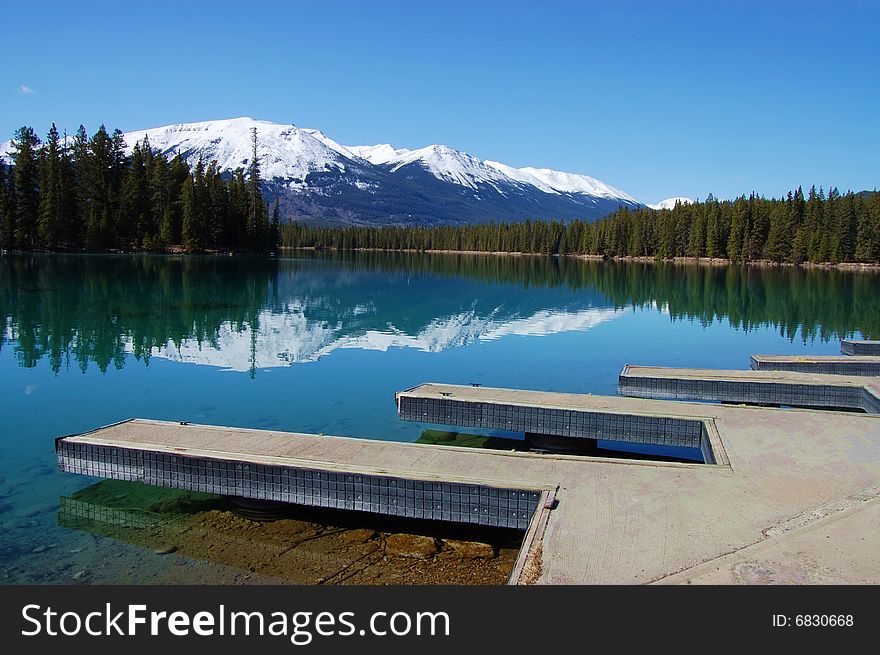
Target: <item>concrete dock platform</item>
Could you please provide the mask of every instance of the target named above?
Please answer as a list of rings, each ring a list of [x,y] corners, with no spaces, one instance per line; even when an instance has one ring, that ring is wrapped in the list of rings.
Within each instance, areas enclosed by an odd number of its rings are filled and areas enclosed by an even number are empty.
[[[812,356],[752,354],[751,359],[751,368],[755,370],[767,370],[842,375],[880,376],[880,357],[844,355],[838,356]]]
[[[618,391],[623,396],[660,399],[687,400],[834,409],[846,409],[880,414],[880,378],[780,371],[728,370],[673,368],[628,365],[620,372]]]
[[[841,341],[841,352],[843,355],[856,356],[880,356],[880,341],[860,340],[847,340],[845,339]]]
[[[646,461],[484,450],[134,420],[57,441],[61,469],[105,477],[121,476],[175,486],[183,481],[170,458],[219,461],[230,465],[236,492],[259,488],[267,479],[242,472],[254,464],[311,471],[312,498],[322,497],[320,473],[368,476],[386,489],[392,480],[440,484],[441,501],[445,483],[479,490],[502,489],[538,494],[521,499],[531,517],[513,582],[545,584],[683,582],[698,578],[725,558],[753,561],[756,547],[769,553],[788,552],[788,543],[810,554],[810,567],[821,566],[821,582],[880,582],[876,556],[880,540],[873,509],[880,494],[880,416],[565,394],[543,395],[552,407],[615,415],[669,417],[715,427],[717,463],[713,465]],[[542,400],[542,393],[479,388],[481,403]],[[134,451],[168,457],[167,478],[140,466]],[[465,394],[469,388],[432,384],[418,393],[433,401]],[[843,532],[818,528],[839,515],[847,539],[825,538]],[[379,496],[368,512],[393,507]],[[862,506],[867,509],[851,519],[851,509]],[[766,581],[735,578],[732,582]]]

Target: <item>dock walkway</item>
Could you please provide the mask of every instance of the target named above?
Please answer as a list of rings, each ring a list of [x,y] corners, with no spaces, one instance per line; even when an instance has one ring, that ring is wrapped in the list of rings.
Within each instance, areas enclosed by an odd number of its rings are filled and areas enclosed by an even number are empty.
[[[880,356],[880,341],[860,340],[845,340],[841,340],[841,352],[843,355],[856,356]]]
[[[855,355],[824,356],[783,355],[752,354],[751,359],[751,368],[755,370],[767,370],[839,375],[880,376],[880,357]]]
[[[880,378],[763,370],[753,371],[676,368],[626,365],[620,374],[618,392],[624,396],[659,399],[712,401],[719,402],[853,410],[880,414]]]
[[[714,428],[715,465],[496,451],[135,420],[57,440],[58,459],[62,470],[186,488],[211,488],[223,493],[261,498],[287,492],[290,502],[325,502],[366,511],[393,512],[401,506],[426,518],[480,515],[489,517],[493,506],[530,517],[521,562],[515,570],[513,582],[562,583],[640,583],[682,580],[692,571],[695,580],[716,569],[736,577],[746,562],[750,570],[785,571],[804,582],[880,582],[880,562],[876,556],[880,534],[860,517],[876,517],[876,511],[860,513],[847,524],[859,527],[861,537],[841,549],[821,531],[827,518],[880,503],[880,416],[807,410],[794,410],[437,385],[427,385],[403,393],[420,400],[462,399],[487,404],[545,403],[549,409],[631,417],[667,417]],[[812,556],[805,559],[785,548],[771,546],[793,538]]]

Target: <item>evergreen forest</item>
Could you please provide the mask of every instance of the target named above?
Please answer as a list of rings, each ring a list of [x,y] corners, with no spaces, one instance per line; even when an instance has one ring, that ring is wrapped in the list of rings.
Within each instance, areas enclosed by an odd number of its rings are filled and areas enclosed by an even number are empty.
[[[348,250],[386,250],[508,252],[670,259],[681,257],[726,259],[733,262],[822,263],[858,262],[880,264],[880,192],[841,193],[834,187],[829,192],[814,187],[805,195],[801,187],[781,199],[767,199],[754,194],[723,202],[709,196],[705,201],[688,204],[677,203],[673,209],[623,208],[595,222],[528,221],[523,223],[496,223],[464,226],[314,228],[295,223],[282,226],[282,243],[285,247]]]
[[[193,253],[217,250],[269,253],[275,251],[280,233],[277,202],[271,211],[262,198],[256,129],[253,134],[253,153],[246,172],[240,168],[231,175],[222,177],[215,162],[200,161],[192,168],[178,155],[170,159],[152,148],[146,138],[126,154],[126,145],[121,130],[110,132],[102,125],[90,138],[82,125],[71,139],[61,135],[54,123],[43,141],[30,126],[18,129],[12,142],[12,166],[6,168],[0,159],[0,248],[12,250],[87,251],[152,251],[181,250]]]

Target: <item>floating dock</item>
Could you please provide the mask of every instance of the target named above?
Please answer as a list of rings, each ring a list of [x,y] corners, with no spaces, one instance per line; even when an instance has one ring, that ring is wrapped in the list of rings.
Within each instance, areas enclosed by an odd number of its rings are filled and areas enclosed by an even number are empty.
[[[858,340],[841,340],[841,354],[851,356],[876,356],[880,357],[880,341]]]
[[[723,452],[717,439],[717,430],[712,421],[669,413],[647,412],[621,408],[616,398],[609,397],[428,383],[397,393],[396,398],[399,417],[403,420],[434,424],[501,430],[575,439],[608,440],[626,443],[699,449],[706,463],[724,463]]]
[[[458,399],[461,409],[480,413],[481,421],[492,416],[492,409],[464,403],[546,409],[544,427],[574,411],[619,438],[628,429],[651,433],[659,423],[637,419],[676,419],[681,426],[709,426],[715,464],[663,462],[485,450],[135,420],[56,440],[59,465],[65,471],[217,493],[442,520],[492,523],[493,506],[502,524],[528,527],[512,583],[628,583],[709,581],[760,582],[758,574],[773,581],[880,583],[879,537],[876,520],[880,506],[880,415],[780,409],[437,385],[427,385],[397,395],[402,408],[415,411],[424,400]],[[673,438],[694,439],[689,427]],[[540,411],[532,419],[540,429]]]
[[[880,357],[843,355],[839,356],[770,355],[762,354],[752,354],[751,359],[751,369],[762,371],[766,370],[839,375],[880,376]]]
[[[851,410],[880,414],[880,378],[762,370],[752,371],[670,368],[626,365],[620,374],[618,392],[624,396],[659,399],[712,401],[717,402]]]
[[[66,472],[221,495],[423,519],[510,528],[527,529],[544,490],[541,485],[471,479],[459,480],[454,476],[412,476],[403,470],[394,473],[383,466],[380,450],[366,440],[205,426],[134,419],[81,435],[57,439],[56,452],[60,469]],[[409,455],[417,460],[424,446],[401,444]]]

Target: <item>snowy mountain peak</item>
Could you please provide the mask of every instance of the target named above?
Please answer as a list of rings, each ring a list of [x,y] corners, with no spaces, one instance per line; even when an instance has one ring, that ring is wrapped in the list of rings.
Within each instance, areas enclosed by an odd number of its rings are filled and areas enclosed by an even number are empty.
[[[152,147],[170,155],[178,155],[191,162],[201,157],[205,161],[216,160],[221,171],[233,171],[238,168],[248,168],[252,153],[252,129],[256,127],[258,135],[258,153],[261,159],[261,173],[264,179],[302,182],[308,174],[314,172],[343,171],[353,155],[315,130],[302,129],[292,124],[285,125],[244,117],[233,119],[173,125],[126,133],[125,138],[129,148],[147,136]]]
[[[648,207],[655,210],[672,209],[679,203],[683,205],[689,204],[693,204],[693,200],[686,197],[672,197],[655,204],[647,204]]]
[[[445,145],[433,144],[420,149],[403,152],[384,163],[389,166],[392,173],[412,164],[419,164],[436,178],[477,190],[479,184],[488,184],[497,187],[495,183],[505,181],[504,177],[500,172],[476,158],[464,152],[456,150]]]
[[[638,202],[632,197],[620,190],[610,186],[596,179],[586,175],[556,171],[545,168],[538,168],[527,167],[518,169],[522,172],[532,176],[553,189],[565,193],[579,193],[597,197],[627,200],[634,203]]]
[[[379,165],[384,164],[399,156],[409,152],[407,149],[396,149],[390,144],[378,144],[369,146],[345,146],[349,151],[373,164]]]

